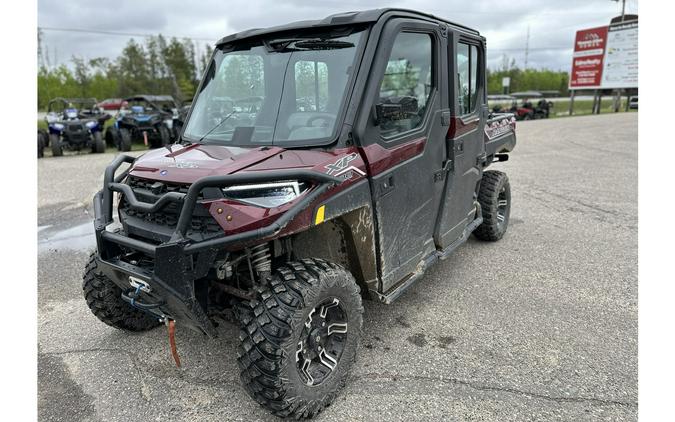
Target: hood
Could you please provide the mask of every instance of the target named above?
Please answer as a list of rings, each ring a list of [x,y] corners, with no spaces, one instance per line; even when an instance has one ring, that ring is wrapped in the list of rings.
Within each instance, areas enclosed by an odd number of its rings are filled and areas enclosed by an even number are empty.
[[[185,146],[176,144],[153,150],[138,158],[134,163],[130,172],[133,176],[142,178],[182,184],[190,184],[203,177],[215,175],[225,175],[243,171],[258,171],[288,169],[307,169],[333,162],[341,152],[337,151],[293,150],[288,150],[278,147],[260,147],[250,148],[195,144]]]

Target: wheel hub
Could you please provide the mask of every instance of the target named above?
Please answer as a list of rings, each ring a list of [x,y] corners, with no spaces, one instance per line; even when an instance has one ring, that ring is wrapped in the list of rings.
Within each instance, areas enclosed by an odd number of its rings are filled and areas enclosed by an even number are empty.
[[[337,367],[345,345],[347,337],[348,324],[346,314],[338,298],[328,298],[309,312],[299,339],[296,354],[296,364],[300,375],[304,382],[309,386],[319,385],[329,377]]]
[[[498,225],[501,226],[503,225],[506,218],[506,214],[508,205],[508,201],[506,193],[506,187],[502,187],[501,191],[499,192],[498,201],[497,215]]]

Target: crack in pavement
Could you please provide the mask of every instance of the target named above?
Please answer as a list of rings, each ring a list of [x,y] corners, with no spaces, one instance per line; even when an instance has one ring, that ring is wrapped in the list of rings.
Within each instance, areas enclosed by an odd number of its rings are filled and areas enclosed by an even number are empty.
[[[509,387],[502,387],[479,384],[470,381],[453,378],[409,375],[395,375],[384,373],[369,373],[361,375],[355,375],[353,379],[392,380],[390,381],[403,380],[428,381],[434,381],[465,386],[478,391],[492,391],[523,395],[534,398],[552,401],[558,403],[587,403],[599,405],[629,407],[634,408],[638,407],[639,403],[608,399],[601,399],[590,397],[567,397],[553,396],[541,393],[532,392]]]

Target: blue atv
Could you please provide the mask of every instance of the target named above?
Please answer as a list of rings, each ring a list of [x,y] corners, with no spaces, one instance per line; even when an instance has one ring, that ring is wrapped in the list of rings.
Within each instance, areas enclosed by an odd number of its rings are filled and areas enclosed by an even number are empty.
[[[174,119],[178,117],[178,106],[173,97],[166,95],[139,95],[124,99],[126,105],[119,112],[113,125],[106,130],[106,141],[110,144],[116,145],[119,151],[130,151],[133,142],[141,141],[150,148],[156,148],[168,145],[172,142],[172,131]]]
[[[103,112],[96,106],[97,102],[95,98],[60,98],[51,99],[48,105],[48,112],[45,118],[48,126],[48,135],[47,142],[42,141],[44,146],[50,145],[53,156],[62,156],[64,150],[78,151],[89,148],[94,153],[105,153],[106,144],[102,134],[104,123],[111,116]]]

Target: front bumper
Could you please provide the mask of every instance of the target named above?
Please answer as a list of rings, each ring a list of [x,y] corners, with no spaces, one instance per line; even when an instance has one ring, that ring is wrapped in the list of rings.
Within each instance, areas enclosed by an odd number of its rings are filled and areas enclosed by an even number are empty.
[[[139,202],[130,186],[122,183],[128,170],[116,176],[117,171],[123,163],[132,163],[136,158],[121,154],[106,169],[104,177],[104,188],[94,196],[94,224],[98,251],[97,260],[102,271],[120,287],[128,301],[129,295],[133,288],[129,281],[133,278],[141,280],[151,288],[133,304],[160,317],[169,318],[212,337],[216,336],[215,328],[206,313],[206,296],[208,288],[205,278],[214,262],[219,251],[224,248],[250,241],[267,239],[279,233],[292,219],[332,186],[341,183],[342,179],[322,173],[308,170],[281,170],[248,174],[240,174],[204,177],[192,184],[186,193],[169,192],[163,195],[154,203]],[[235,185],[295,179],[312,182],[315,186],[272,223],[266,226],[240,233],[220,236],[201,241],[195,241],[187,237],[188,228],[201,191],[205,188],[214,187],[222,188]],[[170,203],[177,203],[181,209],[175,229],[169,241],[157,244],[131,237],[120,231],[108,231],[108,227],[113,221],[113,191],[121,193],[131,208],[146,212],[158,211]]]

